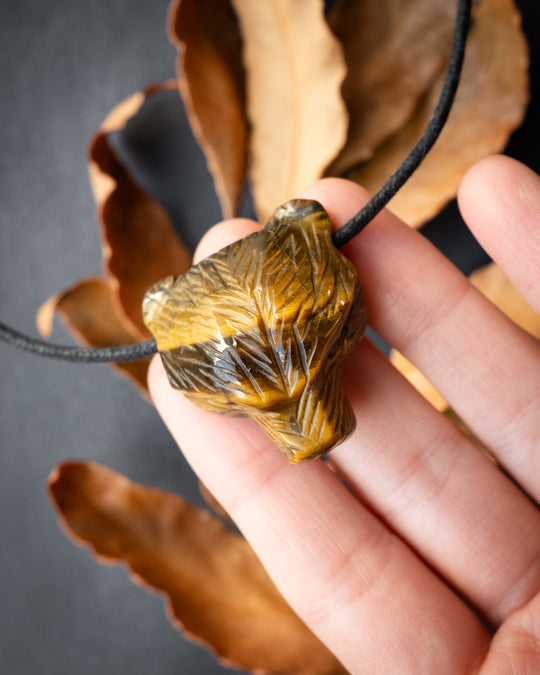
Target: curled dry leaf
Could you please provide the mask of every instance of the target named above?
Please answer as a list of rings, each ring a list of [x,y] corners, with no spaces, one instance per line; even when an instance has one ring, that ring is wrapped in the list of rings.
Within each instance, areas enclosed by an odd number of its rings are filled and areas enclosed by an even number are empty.
[[[194,639],[208,643],[226,663],[258,672],[310,675],[344,674],[345,670],[297,617],[282,598],[248,544],[240,537],[229,531],[207,511],[196,508],[178,496],[132,483],[123,476],[95,463],[65,463],[55,470],[49,480],[49,489],[65,530],[77,543],[90,545],[101,562],[126,563],[135,582],[166,595],[173,623]]]
[[[113,300],[117,303],[119,316],[129,332],[138,340],[147,339],[149,334],[142,320],[141,305],[146,290],[161,278],[171,274],[183,274],[191,266],[191,256],[176,234],[166,211],[145,191],[134,181],[129,172],[117,156],[108,138],[110,132],[122,128],[138,111],[148,96],[166,88],[176,87],[176,83],[168,82],[161,85],[153,85],[122,102],[108,116],[90,144],[89,153],[89,168],[92,187],[97,202],[104,243],[104,260],[106,271],[112,278]]]
[[[350,117],[347,142],[338,156],[327,171],[328,175],[340,175],[360,162],[369,159],[383,140],[396,132],[410,119],[421,97],[428,89],[446,62],[451,45],[455,8],[454,3],[447,0],[338,0],[329,17],[330,27],[343,46],[347,67],[347,75],[343,87],[343,95]]]
[[[193,132],[206,157],[209,170],[212,175],[224,218],[231,218],[238,214],[245,178],[247,147],[247,125],[244,109],[244,73],[241,58],[241,42],[238,25],[228,0],[175,0],[171,7],[169,17],[169,39],[178,48],[177,71],[179,88]]]
[[[54,314],[58,315],[77,340],[85,346],[99,348],[133,343],[136,341],[119,319],[113,300],[113,295],[110,284],[107,280],[100,278],[83,279],[46,301],[38,311],[37,320],[38,329],[43,336],[48,337],[52,334]],[[147,371],[150,357],[136,361],[110,364],[114,371],[126,377],[139,388],[144,395],[148,397],[147,382]]]
[[[298,195],[301,190],[320,177],[345,142],[348,117],[340,92],[346,69],[341,47],[325,22],[322,0],[267,0],[261,3],[250,0],[231,0],[240,22],[244,45],[244,59],[247,75],[247,106],[251,129],[251,180],[256,209],[261,222],[265,222],[277,206]]]
[[[503,148],[512,132],[522,121],[528,98],[528,52],[526,42],[520,27],[520,17],[513,0],[479,0],[475,5],[462,76],[455,103],[448,122],[431,152],[405,185],[389,203],[389,208],[411,226],[418,226],[437,213],[446,202],[455,196],[460,181],[464,174],[476,161]],[[380,146],[373,158],[348,172],[347,177],[363,185],[372,192],[377,191],[405,158],[423,132],[438,100],[444,76],[442,71],[437,82],[421,102],[414,115],[404,127]]]

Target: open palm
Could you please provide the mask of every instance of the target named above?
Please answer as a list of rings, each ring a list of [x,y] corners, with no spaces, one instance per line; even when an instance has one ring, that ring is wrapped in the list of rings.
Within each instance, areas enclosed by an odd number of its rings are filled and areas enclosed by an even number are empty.
[[[293,608],[351,673],[383,674],[540,673],[540,511],[531,499],[540,501],[540,344],[492,306],[433,246],[386,211],[342,250],[355,264],[364,287],[371,326],[424,373],[513,478],[513,482],[423,398],[366,339],[345,366],[345,384],[358,421],[355,433],[329,455],[338,471],[346,478],[352,493],[329,466],[319,460],[292,467],[272,447],[263,432],[251,420],[224,418],[202,411],[170,387],[158,358],[152,365],[149,384],[158,409],[196,472],[234,519]],[[493,156],[472,168],[460,189],[460,208],[471,230],[536,310],[540,311],[540,178],[514,160]],[[329,178],[316,184],[300,196],[320,200],[338,228],[360,209],[369,196],[355,184]],[[233,220],[211,229],[197,250],[199,259],[260,227],[250,220]]]

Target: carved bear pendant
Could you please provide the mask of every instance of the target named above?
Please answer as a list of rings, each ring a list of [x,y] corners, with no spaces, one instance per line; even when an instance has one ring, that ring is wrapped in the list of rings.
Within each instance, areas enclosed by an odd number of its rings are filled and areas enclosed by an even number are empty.
[[[286,457],[293,463],[319,456],[344,440],[355,427],[354,414],[344,392],[341,379],[342,362],[363,336],[367,321],[363,294],[353,266],[331,243],[332,226],[328,215],[318,202],[310,200],[293,200],[278,208],[264,229],[223,249],[199,263],[183,276],[166,278],[149,290],[143,302],[144,321],[154,335],[172,387],[185,391],[187,397],[203,408],[223,414],[249,416],[259,423]]]

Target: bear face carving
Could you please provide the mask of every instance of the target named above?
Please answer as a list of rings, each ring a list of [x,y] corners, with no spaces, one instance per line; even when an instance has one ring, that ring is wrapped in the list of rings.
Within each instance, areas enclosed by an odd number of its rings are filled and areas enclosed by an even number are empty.
[[[154,335],[171,384],[203,408],[226,415],[247,415],[258,421],[289,461],[296,462],[321,455],[345,439],[355,426],[354,415],[343,390],[340,373],[343,361],[361,339],[368,321],[362,290],[353,265],[332,244],[332,224],[320,203],[310,200],[293,200],[278,208],[264,229],[228,246],[202,261],[183,276],[164,279],[147,292],[143,304],[144,321]]]

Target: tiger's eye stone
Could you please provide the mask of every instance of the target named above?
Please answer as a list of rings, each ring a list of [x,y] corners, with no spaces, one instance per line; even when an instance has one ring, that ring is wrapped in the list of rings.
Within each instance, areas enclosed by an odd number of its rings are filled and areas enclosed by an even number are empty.
[[[183,276],[166,278],[149,290],[143,302],[144,321],[154,335],[171,384],[185,392],[187,397],[205,409],[228,415],[246,415],[256,420],[290,461],[296,462],[321,455],[345,439],[354,430],[355,418],[342,386],[341,369],[343,361],[362,337],[367,321],[363,294],[353,266],[331,243],[332,226],[328,215],[319,203],[311,200],[293,200],[278,208],[264,229],[229,246],[202,261]]]

